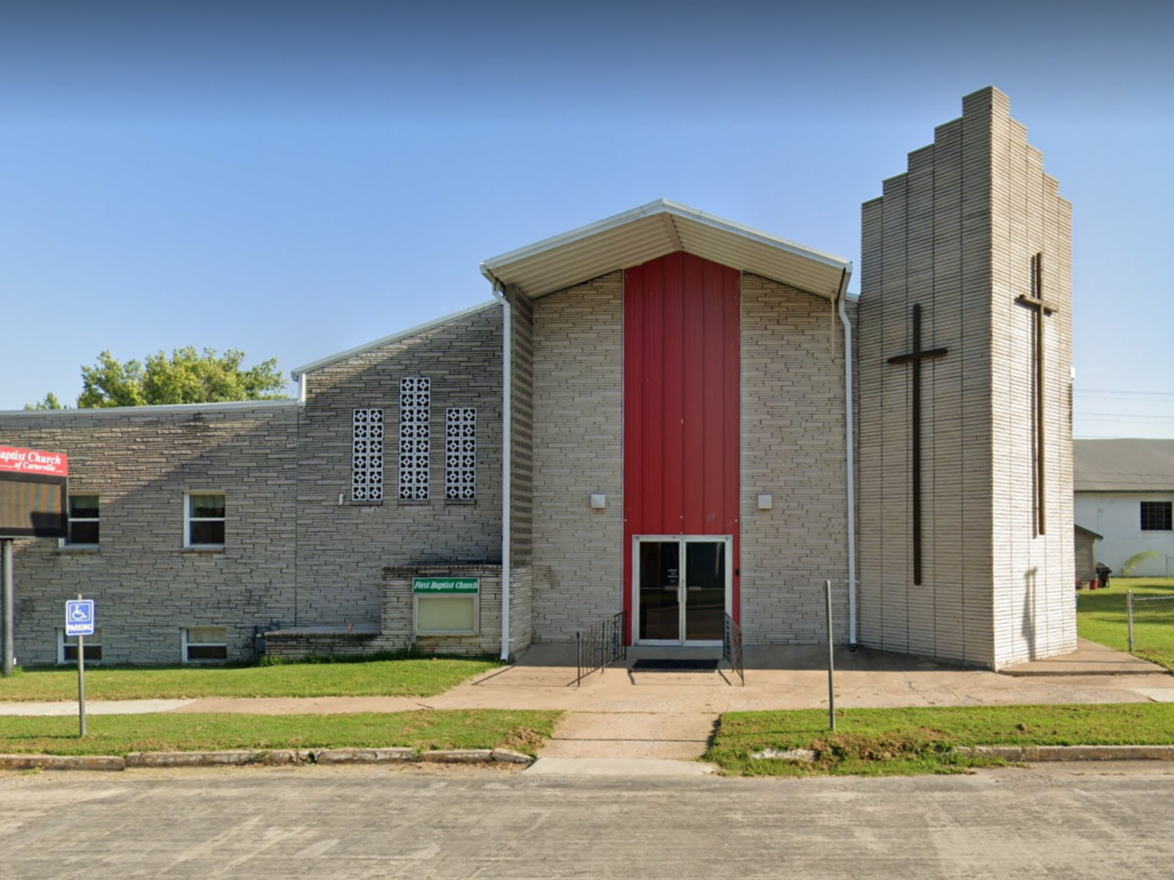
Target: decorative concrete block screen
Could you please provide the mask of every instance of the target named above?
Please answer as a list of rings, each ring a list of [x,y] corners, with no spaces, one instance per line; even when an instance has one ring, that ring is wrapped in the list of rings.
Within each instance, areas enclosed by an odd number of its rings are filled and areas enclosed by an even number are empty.
[[[429,416],[431,400],[430,389],[430,378],[402,378],[400,385],[400,433],[399,500],[429,500]]]
[[[451,500],[474,500],[476,496],[476,407],[453,407],[446,410],[446,499]]]
[[[353,414],[353,427],[352,442],[353,454],[351,499],[356,502],[383,501],[383,462],[384,414],[382,409],[370,409],[354,409]]]

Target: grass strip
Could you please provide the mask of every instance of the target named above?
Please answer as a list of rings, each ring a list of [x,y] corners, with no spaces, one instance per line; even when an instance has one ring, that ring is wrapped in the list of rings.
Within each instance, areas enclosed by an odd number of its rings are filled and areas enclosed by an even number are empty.
[[[532,755],[551,734],[561,712],[549,711],[473,710],[425,710],[399,713],[373,714],[266,716],[235,714],[185,714],[89,715],[87,738],[77,737],[77,717],[0,717],[0,753],[27,753],[61,755],[120,755],[142,751],[214,751],[240,749],[285,749],[410,747],[418,750],[510,748]]]
[[[1174,596],[1174,578],[1114,578],[1110,580],[1110,589],[1078,592],[1078,636],[1124,652],[1128,651],[1128,624],[1127,591],[1133,591],[1135,599],[1158,596]],[[1174,600],[1167,602],[1135,602],[1135,655],[1174,671]]]
[[[240,697],[405,696],[425,697],[437,694],[498,665],[496,660],[430,657],[357,662],[317,663],[294,663],[241,667],[108,668],[87,665],[86,676],[87,697],[92,700],[183,699],[210,697]],[[77,672],[73,667],[22,670],[10,678],[0,680],[0,701],[56,701],[77,699]]]
[[[837,733],[829,733],[827,710],[726,713],[706,758],[731,775],[764,776],[846,775],[903,775],[962,772],[967,768],[1001,763],[993,759],[953,755],[955,746],[1118,745],[1174,745],[1174,704],[1131,703],[1123,704],[939,707],[892,709],[848,709],[837,712]],[[777,758],[754,759],[752,755],[768,749],[779,751],[802,749],[815,753],[810,763]]]

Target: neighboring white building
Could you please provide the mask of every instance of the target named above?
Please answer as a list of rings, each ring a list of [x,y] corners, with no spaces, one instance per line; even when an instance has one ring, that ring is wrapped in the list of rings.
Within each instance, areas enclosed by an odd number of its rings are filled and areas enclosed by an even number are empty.
[[[1140,562],[1133,574],[1141,576],[1169,576],[1174,569],[1174,440],[1110,439],[1110,440],[1074,440],[1075,521],[1077,525],[1100,534],[1099,560],[1118,573],[1129,559],[1139,553],[1150,551],[1158,555]]]

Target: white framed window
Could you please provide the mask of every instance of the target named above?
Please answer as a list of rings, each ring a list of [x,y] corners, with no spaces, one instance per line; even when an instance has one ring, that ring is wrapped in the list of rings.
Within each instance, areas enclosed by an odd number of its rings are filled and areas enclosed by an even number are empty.
[[[182,653],[182,663],[224,662],[228,658],[226,626],[200,626],[181,629]]]
[[[68,536],[60,541],[63,546],[96,547],[100,544],[99,496],[95,494],[70,494],[68,501]]]
[[[352,479],[351,500],[357,502],[379,502],[383,499],[384,410],[380,408],[366,408],[353,410],[352,443]]]
[[[185,495],[184,514],[184,546],[194,548],[221,548],[225,545],[226,497],[223,492],[190,492]]]
[[[400,416],[399,437],[400,443],[399,466],[399,499],[403,501],[429,500],[429,465],[430,447],[429,426],[431,397],[429,378],[402,378],[400,385]]]
[[[446,499],[452,501],[471,501],[476,499],[476,407],[451,407],[446,410],[446,456],[445,473]]]
[[[60,628],[56,630],[57,648],[57,663],[62,664],[77,664],[78,639],[76,636],[66,636],[64,629]],[[84,658],[87,663],[102,661],[102,627],[96,627],[94,635],[84,637]]]

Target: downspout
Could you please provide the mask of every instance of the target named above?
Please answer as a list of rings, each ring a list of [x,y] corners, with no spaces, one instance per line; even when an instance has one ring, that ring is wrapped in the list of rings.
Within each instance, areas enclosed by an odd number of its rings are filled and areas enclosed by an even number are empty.
[[[856,559],[854,453],[853,371],[852,350],[852,328],[846,309],[846,290],[850,275],[850,268],[844,268],[837,297],[840,317],[844,327],[845,349],[846,427],[847,507],[849,622],[849,645],[854,649],[857,643]]]
[[[503,384],[502,451],[502,532],[501,565],[502,603],[501,616],[501,659],[506,662],[510,657],[510,555],[511,533],[511,463],[512,359],[512,313],[509,301],[502,293],[502,284],[495,278],[488,276],[493,284],[492,293],[501,302],[503,309],[503,365],[502,380]]]

